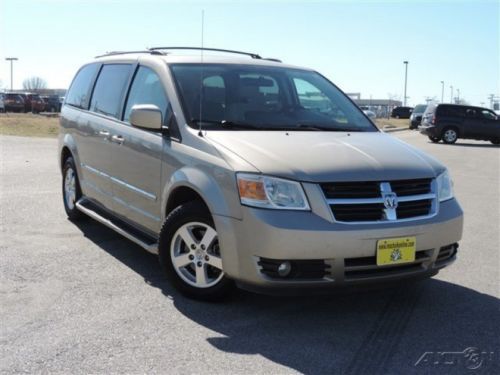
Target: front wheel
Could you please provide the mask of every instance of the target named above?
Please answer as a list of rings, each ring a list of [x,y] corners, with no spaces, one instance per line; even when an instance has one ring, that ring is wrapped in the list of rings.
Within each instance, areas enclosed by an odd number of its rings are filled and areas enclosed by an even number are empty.
[[[440,143],[438,142],[442,139],[440,137],[428,136],[429,140],[430,140],[434,143]]]
[[[194,201],[178,206],[167,217],[161,229],[159,243],[159,258],[167,277],[181,293],[191,298],[211,301],[220,300],[229,295],[233,285],[232,281],[226,277],[223,270],[221,253],[217,232],[210,214],[201,202]]]
[[[83,213],[76,208],[76,203],[81,197],[81,192],[78,178],[76,170],[74,161],[72,157],[68,157],[65,162],[63,168],[63,178],[62,185],[63,201],[65,210],[67,215],[70,220],[76,220],[80,219],[84,216]]]

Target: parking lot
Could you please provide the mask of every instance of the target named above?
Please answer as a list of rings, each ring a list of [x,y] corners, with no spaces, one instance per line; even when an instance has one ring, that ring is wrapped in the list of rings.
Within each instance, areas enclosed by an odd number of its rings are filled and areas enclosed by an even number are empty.
[[[0,136],[0,212],[1,228],[0,251],[0,371],[4,373],[36,372],[83,373],[356,373],[462,373],[475,367],[478,373],[500,373],[499,265],[500,219],[500,148],[488,142],[460,140],[454,145],[434,144],[415,131],[400,131],[393,135],[428,152],[447,165],[455,182],[455,192],[465,212],[465,226],[457,261],[434,278],[412,285],[405,284],[386,290],[308,297],[270,297],[241,292],[232,301],[221,304],[207,304],[184,299],[165,281],[156,258],[103,226],[90,220],[77,225],[66,220],[60,195],[60,176],[57,164],[57,140],[51,139]]]

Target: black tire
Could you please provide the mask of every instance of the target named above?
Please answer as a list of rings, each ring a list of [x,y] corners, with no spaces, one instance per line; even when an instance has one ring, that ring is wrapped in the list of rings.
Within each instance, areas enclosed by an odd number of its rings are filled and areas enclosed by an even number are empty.
[[[434,143],[439,143],[441,139],[440,137],[428,136],[429,140],[430,140]]]
[[[491,143],[495,145],[499,145],[500,143],[500,138],[498,138],[490,140]]]
[[[181,205],[172,210],[166,219],[161,229],[159,239],[159,259],[168,279],[182,294],[189,298],[206,301],[220,301],[227,298],[231,293],[234,288],[234,283],[223,274],[223,271],[214,277],[215,284],[211,286],[201,287],[197,287],[190,284],[181,277],[175,267],[172,258],[173,249],[176,245],[174,237],[179,229],[184,226],[193,223],[201,223],[210,227],[215,230],[213,220],[203,203],[197,201],[193,201]],[[186,272],[192,273],[191,277],[195,277],[197,268],[196,261],[196,257],[194,260],[183,268]],[[183,246],[186,253],[194,252],[194,249]],[[217,269],[206,266],[217,273]],[[206,248],[207,253],[212,250]],[[205,271],[205,262],[202,267]],[[199,252],[198,247],[195,252]]]
[[[62,177],[62,192],[63,198],[64,208],[69,219],[73,221],[76,221],[84,218],[84,214],[76,208],[75,204],[82,196],[78,177],[77,172],[74,161],[72,157],[68,157],[64,163]],[[74,179],[74,199],[71,199],[68,195],[66,191],[66,186],[68,183],[67,174],[70,173],[70,170],[73,171]]]
[[[449,127],[444,129],[441,135],[441,139],[442,139],[444,143],[449,144],[453,144],[457,141],[458,137],[458,133],[457,129],[452,127]]]

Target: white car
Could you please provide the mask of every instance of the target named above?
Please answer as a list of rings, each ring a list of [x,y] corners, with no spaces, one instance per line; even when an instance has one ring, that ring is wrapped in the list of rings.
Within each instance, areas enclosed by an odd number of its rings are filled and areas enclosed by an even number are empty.
[[[369,110],[363,110],[363,111],[371,120],[375,120],[377,116],[376,115],[373,111]]]

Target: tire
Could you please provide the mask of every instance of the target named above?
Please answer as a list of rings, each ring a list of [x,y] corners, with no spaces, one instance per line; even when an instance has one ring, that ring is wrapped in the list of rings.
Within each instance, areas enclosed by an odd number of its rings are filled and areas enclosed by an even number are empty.
[[[439,143],[441,139],[442,138],[438,137],[428,136],[429,140],[430,140],[434,143]]]
[[[182,294],[190,298],[207,301],[219,301],[228,297],[233,289],[233,282],[226,277],[222,269],[222,264],[217,235],[212,217],[202,202],[192,201],[176,207],[167,217],[160,232],[159,241],[159,259],[168,279]]]
[[[64,208],[69,219],[75,221],[82,219],[84,217],[83,213],[76,208],[76,203],[82,196],[78,177],[74,161],[72,157],[69,157],[65,160],[63,168],[62,191],[63,198]]]
[[[445,128],[442,133],[442,135],[441,137],[444,143],[449,144],[453,144],[457,141],[458,137],[458,133],[456,129],[454,128]]]
[[[500,143],[500,138],[496,138],[498,139],[494,139],[490,140],[491,143],[495,145],[499,145]]]

